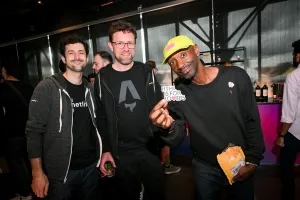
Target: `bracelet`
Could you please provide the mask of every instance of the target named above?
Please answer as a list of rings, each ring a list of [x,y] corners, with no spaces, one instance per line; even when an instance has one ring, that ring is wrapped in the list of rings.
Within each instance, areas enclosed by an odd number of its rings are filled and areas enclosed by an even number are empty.
[[[282,132],[278,132],[278,137],[283,137],[284,139],[285,135],[282,135]]]
[[[247,165],[253,165],[257,166],[258,165],[253,163],[249,162],[244,163]]]

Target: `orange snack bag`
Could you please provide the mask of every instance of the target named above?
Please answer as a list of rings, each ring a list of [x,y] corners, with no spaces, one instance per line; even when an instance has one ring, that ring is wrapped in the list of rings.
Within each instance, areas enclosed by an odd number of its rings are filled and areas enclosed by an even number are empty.
[[[233,184],[233,181],[232,180],[235,175],[237,175],[241,167],[245,165],[245,156],[240,146],[236,146],[232,144],[229,144],[227,148],[220,154],[217,155],[217,159],[219,164],[224,172],[228,180],[231,185]]]

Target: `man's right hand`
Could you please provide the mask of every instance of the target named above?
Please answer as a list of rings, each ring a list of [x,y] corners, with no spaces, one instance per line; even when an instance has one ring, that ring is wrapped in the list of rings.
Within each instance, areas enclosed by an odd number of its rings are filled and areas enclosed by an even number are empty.
[[[276,145],[280,147],[284,147],[284,137],[278,137],[276,140]]]
[[[156,104],[149,115],[149,117],[153,124],[164,129],[166,129],[170,128],[174,120],[173,119],[169,114],[168,109],[167,111],[168,102],[164,99],[161,100],[161,101]]]
[[[37,197],[42,198],[46,197],[48,193],[49,183],[47,176],[42,172],[37,173],[33,174],[33,177],[31,186],[33,191],[36,195]]]
[[[102,156],[100,164],[100,171],[102,172],[103,176],[106,176],[107,174],[107,172],[105,168],[105,164],[106,162],[110,162],[115,169],[116,167],[115,162],[110,152],[105,152],[107,153],[103,153]]]

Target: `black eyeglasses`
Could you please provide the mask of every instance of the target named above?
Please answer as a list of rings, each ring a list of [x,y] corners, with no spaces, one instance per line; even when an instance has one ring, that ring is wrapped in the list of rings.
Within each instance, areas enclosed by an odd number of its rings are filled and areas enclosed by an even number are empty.
[[[122,42],[110,42],[114,44],[115,44],[117,48],[123,49],[125,46],[126,44],[129,49],[134,49],[136,46],[136,44],[131,42],[126,42],[128,43]]]

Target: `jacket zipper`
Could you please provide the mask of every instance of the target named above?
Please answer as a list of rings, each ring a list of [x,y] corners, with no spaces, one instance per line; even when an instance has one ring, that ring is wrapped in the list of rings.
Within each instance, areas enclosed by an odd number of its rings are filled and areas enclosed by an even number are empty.
[[[66,183],[67,179],[67,177],[69,170],[72,153],[73,143],[73,114],[74,110],[72,105],[73,101],[73,100],[69,95],[65,89],[63,89],[63,92],[67,94],[66,95],[70,98],[71,104],[72,115],[71,126],[71,144],[70,155],[67,169],[66,174],[64,179],[64,183]]]
[[[101,146],[102,145],[101,138],[96,125],[95,124],[93,119],[94,113],[94,112],[92,113],[90,108],[88,104],[87,97],[86,97],[89,91],[90,94],[90,90],[87,88],[86,87],[85,98],[85,99],[87,103],[88,107],[91,117],[94,128],[95,127],[97,134],[99,145],[100,150],[99,153],[100,153],[98,162],[97,163],[97,167],[99,166],[101,158],[102,153]],[[93,101],[91,98],[91,102]]]
[[[107,90],[111,95],[113,99],[114,103],[114,109],[113,109],[116,116],[116,131],[117,135],[115,136],[117,136],[116,141],[116,153],[117,159],[119,159],[118,152],[117,148],[118,150],[118,116],[116,112],[115,103],[116,102],[114,97],[112,93],[108,87],[105,81],[102,79],[103,84]]]
[[[146,98],[148,105],[147,114],[150,110],[150,105],[148,97],[148,86],[150,78],[150,74],[148,74],[148,76],[146,84]],[[150,129],[150,130],[154,137],[154,135],[153,131],[150,125],[150,122],[148,125]],[[153,81],[153,86],[155,84]]]

